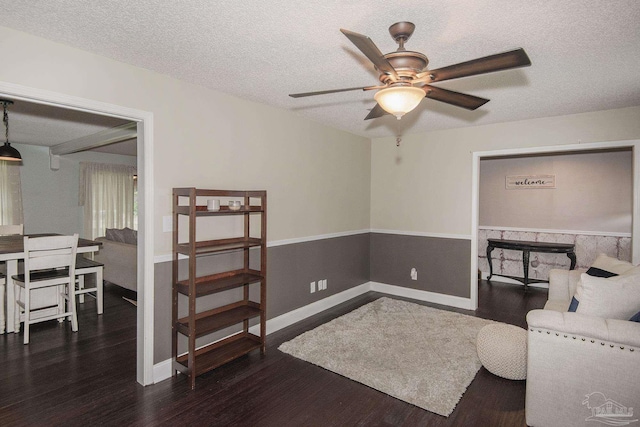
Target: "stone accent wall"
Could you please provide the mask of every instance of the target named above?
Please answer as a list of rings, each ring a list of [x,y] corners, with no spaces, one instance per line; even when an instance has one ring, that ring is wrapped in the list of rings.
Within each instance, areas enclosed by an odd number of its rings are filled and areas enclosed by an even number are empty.
[[[571,243],[576,245],[575,249],[577,260],[576,268],[588,268],[599,254],[604,253],[619,260],[631,261],[631,238],[627,237],[558,233],[518,231],[494,229],[479,229],[478,234],[478,268],[484,273],[489,273],[489,267],[486,255],[487,239],[491,238],[511,240],[524,240],[542,242]],[[529,278],[544,280],[548,280],[549,270],[556,268],[568,269],[570,265],[570,259],[564,254],[530,253]],[[506,250],[495,248],[491,255],[494,274],[523,277],[522,251]]]

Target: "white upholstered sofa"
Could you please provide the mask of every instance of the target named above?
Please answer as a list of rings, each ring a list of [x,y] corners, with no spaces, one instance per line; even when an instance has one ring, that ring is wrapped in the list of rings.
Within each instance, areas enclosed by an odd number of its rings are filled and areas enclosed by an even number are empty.
[[[528,356],[526,394],[526,421],[529,426],[569,426],[606,425],[605,420],[621,421],[638,419],[640,410],[640,323],[627,320],[610,319],[567,311],[583,271],[551,270],[549,284],[549,298],[544,310],[533,310],[527,314],[528,332]]]
[[[120,286],[137,292],[137,233],[131,233],[135,230],[125,229],[107,229],[106,236],[95,239],[103,244],[100,250],[95,254],[94,259],[104,264],[104,280]]]

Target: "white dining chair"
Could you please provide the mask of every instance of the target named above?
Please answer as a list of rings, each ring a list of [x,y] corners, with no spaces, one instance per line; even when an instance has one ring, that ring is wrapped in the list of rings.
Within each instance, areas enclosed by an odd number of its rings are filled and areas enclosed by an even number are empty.
[[[96,299],[97,314],[103,314],[103,276],[104,264],[84,257],[82,255],[78,255],[76,259],[76,264],[75,273],[77,278],[76,283],[77,284],[75,293],[78,297],[79,303],[84,303],[85,295],[88,295]],[[93,286],[87,288],[86,276],[94,273],[95,282]]]
[[[75,293],[75,268],[78,238],[78,233],[71,236],[24,237],[24,273],[12,276],[13,281],[19,294],[16,298],[16,304],[24,314],[24,344],[29,344],[29,326],[34,323],[50,320],[70,318],[72,325],[72,331],[76,332],[78,328]],[[55,300],[51,300],[43,307],[34,308],[31,304],[31,290],[54,287],[58,291]]]

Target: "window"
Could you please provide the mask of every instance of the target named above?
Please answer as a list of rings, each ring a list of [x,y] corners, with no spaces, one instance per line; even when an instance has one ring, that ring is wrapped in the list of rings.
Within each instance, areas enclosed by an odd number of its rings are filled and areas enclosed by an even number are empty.
[[[20,171],[21,164],[4,161],[0,161],[0,225],[14,225],[23,224],[23,212]]]
[[[93,163],[80,163],[80,172],[79,204],[84,207],[84,236],[91,239],[105,235],[106,228],[136,228],[136,223],[134,219],[135,201],[135,189],[134,178],[136,171],[134,166]]]

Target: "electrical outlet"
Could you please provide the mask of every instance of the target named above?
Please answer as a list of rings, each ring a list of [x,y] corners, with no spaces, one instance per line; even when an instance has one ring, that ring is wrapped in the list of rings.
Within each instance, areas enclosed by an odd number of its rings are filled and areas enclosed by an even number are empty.
[[[418,274],[416,268],[412,268],[410,272],[411,278],[413,280],[417,280],[417,276]]]
[[[315,293],[316,291],[316,282],[314,281],[310,283],[310,293]]]

